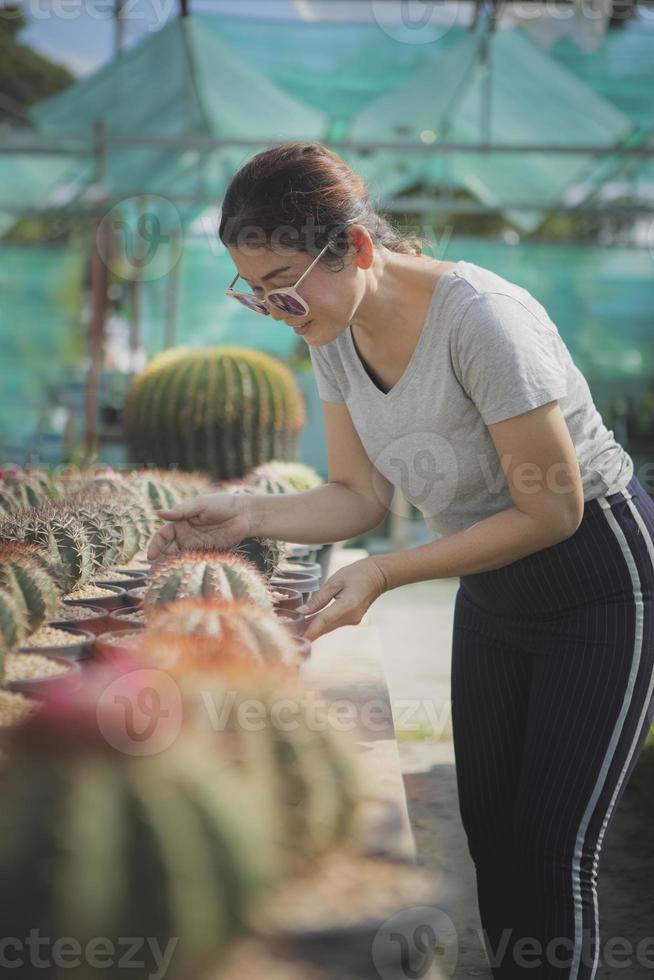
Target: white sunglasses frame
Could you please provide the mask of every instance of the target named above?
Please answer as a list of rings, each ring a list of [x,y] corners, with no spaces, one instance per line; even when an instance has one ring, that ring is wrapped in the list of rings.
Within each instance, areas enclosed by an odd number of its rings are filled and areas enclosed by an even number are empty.
[[[304,308],[304,312],[296,314],[289,313],[273,303],[276,308],[290,316],[305,316],[309,313],[310,309],[307,303],[297,292],[297,288],[308,275],[332,243],[329,241],[293,286],[273,288],[265,291],[262,297],[256,296],[254,292],[237,291],[232,288],[241,274],[237,272],[225,294],[238,300],[239,296],[245,297],[249,300],[254,300],[258,302],[266,302],[270,294],[279,294],[290,295],[295,301],[299,301]],[[268,316],[270,312],[266,309],[257,309],[241,303],[253,312]]]

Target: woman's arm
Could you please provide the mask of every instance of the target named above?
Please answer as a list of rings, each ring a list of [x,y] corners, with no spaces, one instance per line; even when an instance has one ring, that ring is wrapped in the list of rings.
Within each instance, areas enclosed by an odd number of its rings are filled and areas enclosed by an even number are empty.
[[[239,494],[244,503],[250,524],[250,533],[255,536],[303,544],[320,544],[346,540],[360,535],[378,526],[386,512],[374,495],[368,496],[339,482],[331,482],[310,490],[289,494]]]
[[[557,401],[552,401],[533,410],[488,426],[515,506],[501,511],[461,531],[422,546],[389,554],[374,556],[384,575],[389,588],[422,580],[460,576],[495,569],[567,538],[576,530],[583,516],[584,504],[582,483],[575,450]]]

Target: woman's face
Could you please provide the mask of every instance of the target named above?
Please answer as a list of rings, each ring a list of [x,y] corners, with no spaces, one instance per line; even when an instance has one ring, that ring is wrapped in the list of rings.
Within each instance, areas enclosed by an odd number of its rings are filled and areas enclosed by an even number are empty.
[[[348,254],[342,255],[344,267],[335,272],[319,261],[298,287],[298,293],[310,307],[307,315],[295,315],[290,308],[285,311],[269,303],[270,318],[286,323],[290,328],[308,325],[308,329],[300,335],[311,346],[321,346],[332,340],[348,326],[363,296],[365,284],[356,260],[356,249],[350,246]],[[274,249],[260,245],[256,247],[229,246],[228,250],[244,283],[238,281],[234,288],[247,291],[248,287],[258,296],[274,288],[291,287],[310,266],[315,256],[306,252],[293,251],[288,248]]]

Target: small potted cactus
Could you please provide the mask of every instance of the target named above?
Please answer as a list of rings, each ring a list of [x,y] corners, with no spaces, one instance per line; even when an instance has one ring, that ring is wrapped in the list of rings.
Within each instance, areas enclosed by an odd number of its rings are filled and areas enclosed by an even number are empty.
[[[265,579],[248,561],[231,554],[206,550],[194,550],[167,561],[158,567],[152,575],[146,592],[144,605],[147,619],[159,607],[179,599],[192,597],[245,600],[265,609],[272,609],[272,599]]]

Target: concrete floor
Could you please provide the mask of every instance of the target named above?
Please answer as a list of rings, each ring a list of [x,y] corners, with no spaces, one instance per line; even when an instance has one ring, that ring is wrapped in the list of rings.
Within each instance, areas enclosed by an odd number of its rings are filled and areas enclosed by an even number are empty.
[[[491,978],[483,943],[477,905],[475,874],[459,812],[450,719],[450,672],[453,602],[459,579],[425,581],[393,590],[375,601],[364,621],[378,627],[395,722],[402,769],[419,861],[437,872],[444,872],[447,884],[441,907],[452,922],[443,956],[444,976]],[[598,887],[602,957],[596,980],[654,980],[654,836],[638,799],[628,788],[608,827],[601,852]],[[622,954],[616,958],[629,966],[607,966],[606,941],[622,936],[635,952],[640,942],[641,957]]]

